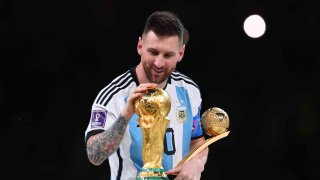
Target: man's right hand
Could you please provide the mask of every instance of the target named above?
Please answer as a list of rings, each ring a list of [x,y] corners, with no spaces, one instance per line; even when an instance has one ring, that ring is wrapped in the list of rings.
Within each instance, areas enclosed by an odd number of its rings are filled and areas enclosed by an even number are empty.
[[[145,84],[141,84],[137,87],[132,89],[127,100],[125,107],[122,112],[122,116],[126,119],[129,120],[135,112],[135,101],[139,99],[145,94],[149,91],[147,90],[151,88],[156,88],[157,86],[157,84],[153,83],[143,83]]]

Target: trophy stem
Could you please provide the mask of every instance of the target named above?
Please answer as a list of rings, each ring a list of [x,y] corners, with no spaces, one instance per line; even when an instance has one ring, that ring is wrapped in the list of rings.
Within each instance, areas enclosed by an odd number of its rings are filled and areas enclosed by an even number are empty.
[[[154,125],[149,128],[141,128],[143,137],[142,150],[142,156],[143,162],[144,164],[137,177],[136,180],[168,180],[168,178],[164,171],[162,165],[163,143],[164,138],[167,126],[169,124],[169,120],[164,117],[158,119],[157,120]]]
[[[199,146],[193,149],[175,166],[177,167],[188,161],[193,157],[203,150],[203,149],[207,147],[214,142],[227,136],[228,136],[228,135],[230,131],[227,131],[223,133],[214,137],[207,139],[206,142]]]

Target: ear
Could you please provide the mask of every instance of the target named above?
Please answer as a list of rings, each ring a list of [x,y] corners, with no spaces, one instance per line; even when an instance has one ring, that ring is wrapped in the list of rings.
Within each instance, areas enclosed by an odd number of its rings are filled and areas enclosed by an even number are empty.
[[[182,59],[184,55],[185,49],[185,44],[183,44],[179,51],[178,63],[179,62],[182,60]]]
[[[140,56],[142,52],[142,40],[140,36],[137,44],[137,51]]]

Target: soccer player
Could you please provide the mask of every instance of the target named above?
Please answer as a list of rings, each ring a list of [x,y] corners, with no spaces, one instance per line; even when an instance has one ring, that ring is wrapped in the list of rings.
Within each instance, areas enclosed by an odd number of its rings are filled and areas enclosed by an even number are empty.
[[[198,85],[186,75],[176,70],[176,65],[182,60],[185,50],[184,34],[183,33],[185,29],[181,21],[175,13],[167,11],[154,11],[147,19],[142,36],[138,39],[137,51],[141,58],[140,63],[117,77],[99,92],[93,103],[91,113],[91,118],[85,133],[85,137],[87,153],[89,160],[96,165],[101,165],[107,158],[110,166],[111,179],[136,179],[137,175],[143,166],[142,153],[142,138],[141,129],[138,125],[137,121],[138,117],[135,112],[134,105],[135,101],[143,96],[149,88],[159,87],[164,89],[170,97],[171,101],[171,110],[167,117],[170,121],[165,134],[164,141],[164,149],[162,163],[164,169],[168,175],[173,174],[177,174],[176,179],[200,179],[202,173],[208,156],[208,148],[206,148],[190,160],[180,166],[175,167],[180,160],[193,148],[205,142],[200,120],[200,115],[202,99]]]

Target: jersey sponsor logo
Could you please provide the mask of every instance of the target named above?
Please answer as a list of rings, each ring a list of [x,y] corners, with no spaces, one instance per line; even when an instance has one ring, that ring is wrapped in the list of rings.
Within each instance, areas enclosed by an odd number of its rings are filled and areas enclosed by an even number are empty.
[[[92,112],[91,123],[91,127],[94,128],[103,128],[105,124],[106,118],[107,115],[105,111],[97,110],[96,110]]]
[[[178,122],[183,123],[186,121],[187,117],[186,107],[184,106],[178,106],[176,110],[177,120]]]

